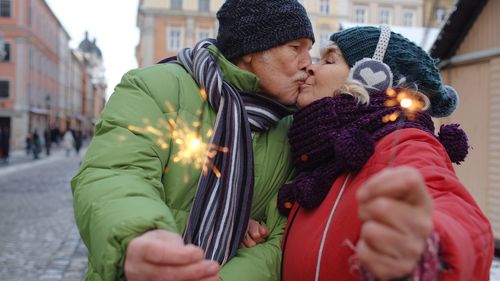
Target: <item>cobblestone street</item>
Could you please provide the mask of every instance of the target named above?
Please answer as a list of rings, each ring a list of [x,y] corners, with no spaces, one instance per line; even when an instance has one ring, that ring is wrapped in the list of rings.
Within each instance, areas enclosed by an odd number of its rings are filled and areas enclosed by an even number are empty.
[[[86,267],[87,250],[79,238],[78,231],[74,223],[72,204],[72,196],[69,183],[71,178],[76,172],[81,156],[65,157],[63,151],[56,151],[52,156],[36,161],[23,160],[13,165],[0,167],[0,281],[79,281],[83,280]],[[495,260],[491,272],[491,281],[500,281],[500,260]]]
[[[79,237],[77,229],[74,223],[72,205],[72,196],[69,181],[76,171],[81,157],[73,156],[65,157],[62,151],[57,151],[49,157],[33,162],[23,163],[0,168],[0,280],[11,281],[57,281],[61,280],[70,281],[82,281],[86,267],[86,249]]]

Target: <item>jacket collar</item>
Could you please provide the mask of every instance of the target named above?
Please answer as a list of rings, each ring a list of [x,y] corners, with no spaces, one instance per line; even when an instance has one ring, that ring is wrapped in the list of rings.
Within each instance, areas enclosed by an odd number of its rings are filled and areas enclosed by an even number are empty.
[[[208,47],[209,52],[213,55],[222,71],[224,76],[224,79],[230,83],[240,91],[244,92],[253,93],[257,93],[259,90],[259,81],[258,77],[254,74],[250,72],[241,69],[226,59],[222,54],[214,45]]]

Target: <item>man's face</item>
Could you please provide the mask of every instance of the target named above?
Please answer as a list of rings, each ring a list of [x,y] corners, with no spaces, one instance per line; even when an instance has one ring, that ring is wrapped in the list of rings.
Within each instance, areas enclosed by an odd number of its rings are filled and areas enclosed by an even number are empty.
[[[308,52],[313,42],[309,39],[298,39],[262,52],[247,55],[243,59],[245,65],[242,68],[254,73],[259,78],[261,90],[272,98],[285,105],[292,105],[296,103],[299,92],[300,85],[302,85],[308,77],[306,69],[311,63],[311,58]]]

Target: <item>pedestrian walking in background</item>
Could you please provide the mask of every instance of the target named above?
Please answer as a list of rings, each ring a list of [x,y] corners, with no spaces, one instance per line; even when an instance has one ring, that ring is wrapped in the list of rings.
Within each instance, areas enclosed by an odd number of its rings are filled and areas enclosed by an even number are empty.
[[[35,159],[39,159],[39,154],[41,151],[41,139],[36,129],[33,133],[32,138],[32,150],[34,158]]]
[[[74,133],[74,142],[76,154],[78,155],[80,150],[82,146],[82,134],[81,130],[75,130]]]
[[[9,158],[10,144],[10,132],[8,127],[6,126],[1,130],[2,132],[0,138],[0,145],[2,152],[2,159],[3,163],[8,163]]]
[[[25,139],[25,146],[26,154],[28,157],[32,151],[32,138],[31,134],[30,135],[29,133]]]
[[[0,126],[0,141],[1,141],[3,134],[2,128]],[[0,144],[0,156],[1,158],[3,154],[3,150]]]
[[[70,129],[67,129],[63,137],[62,144],[66,152],[66,156],[68,157],[75,144],[75,141],[72,133]]]
[[[44,135],[46,154],[48,157],[50,154],[51,146],[52,142],[52,138],[51,134],[50,129],[47,128],[44,132]]]
[[[51,136],[52,142],[54,142],[58,147],[60,144],[62,136],[61,135],[61,130],[60,132],[59,128],[56,127],[51,129]]]

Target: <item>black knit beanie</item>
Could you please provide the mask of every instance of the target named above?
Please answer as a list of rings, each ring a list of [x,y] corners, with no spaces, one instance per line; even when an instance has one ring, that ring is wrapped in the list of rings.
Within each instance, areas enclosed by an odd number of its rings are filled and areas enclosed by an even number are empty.
[[[406,83],[416,85],[429,99],[431,103],[430,107],[427,112],[434,117],[442,117],[449,116],[456,108],[458,104],[458,96],[455,90],[451,87],[444,84],[437,66],[437,61],[430,57],[430,55],[417,45],[398,33],[391,32],[389,43],[383,59],[383,62],[389,66],[394,76],[393,85],[397,85],[400,79],[405,78]],[[371,58],[375,52],[379,39],[381,33],[381,29],[376,27],[353,27],[335,33],[329,38],[338,46],[347,62],[350,67],[354,66],[356,62],[366,58]]]
[[[303,6],[296,0],[226,0],[225,2],[217,13],[217,18],[219,22],[219,27],[216,45],[226,58],[229,60],[248,54],[266,50],[286,43],[295,40],[303,38],[310,38],[314,43],[314,36],[311,23]]]

